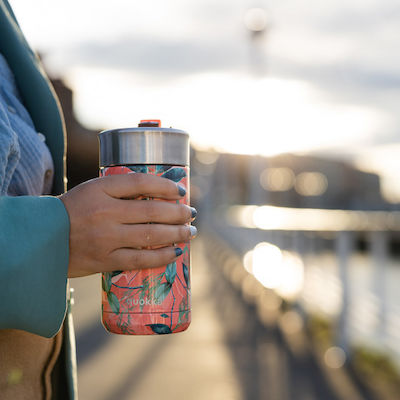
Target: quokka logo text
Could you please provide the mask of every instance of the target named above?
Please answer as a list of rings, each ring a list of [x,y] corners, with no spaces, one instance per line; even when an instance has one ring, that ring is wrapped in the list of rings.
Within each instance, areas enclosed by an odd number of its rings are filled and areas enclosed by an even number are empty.
[[[162,304],[160,300],[150,299],[128,299],[126,300],[128,304],[128,305],[133,306],[139,305],[142,306],[149,306],[160,305]]]

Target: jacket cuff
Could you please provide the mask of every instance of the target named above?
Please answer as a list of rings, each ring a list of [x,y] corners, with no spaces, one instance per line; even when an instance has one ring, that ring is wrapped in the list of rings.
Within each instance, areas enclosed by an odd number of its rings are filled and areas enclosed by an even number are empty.
[[[61,200],[50,196],[40,197],[23,196],[19,197],[0,197],[0,329],[10,328],[23,330],[46,337],[52,337],[60,330],[65,316],[66,304],[67,279],[69,255],[69,233],[70,227],[68,214]]]

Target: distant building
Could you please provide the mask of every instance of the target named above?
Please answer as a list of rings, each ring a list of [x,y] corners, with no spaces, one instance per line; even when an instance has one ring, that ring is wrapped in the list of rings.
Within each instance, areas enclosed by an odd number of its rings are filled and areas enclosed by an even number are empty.
[[[310,156],[303,156],[288,154],[271,157],[252,156],[228,154],[221,154],[216,162],[214,172],[212,176],[213,200],[216,204],[266,204],[287,207],[372,210],[387,209],[388,205],[382,197],[380,187],[380,179],[378,175],[361,171],[345,162]]]
[[[63,110],[67,132],[67,169],[68,187],[69,189],[84,181],[91,179],[98,176],[98,144],[97,133],[101,130],[91,130],[84,127],[75,117],[73,107],[73,93],[71,89],[66,86],[62,80],[53,78],[52,83],[59,99]]]

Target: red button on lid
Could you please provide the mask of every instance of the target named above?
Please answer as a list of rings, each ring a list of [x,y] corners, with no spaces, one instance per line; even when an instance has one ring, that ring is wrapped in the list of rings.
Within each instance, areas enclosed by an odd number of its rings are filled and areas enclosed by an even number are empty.
[[[139,127],[161,127],[161,121],[156,119],[152,119],[150,120],[141,120],[138,126]]]

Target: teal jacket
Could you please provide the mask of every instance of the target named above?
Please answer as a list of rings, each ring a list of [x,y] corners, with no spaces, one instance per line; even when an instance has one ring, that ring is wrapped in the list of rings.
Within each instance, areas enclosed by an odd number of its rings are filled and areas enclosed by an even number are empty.
[[[68,308],[68,281],[67,277],[69,250],[69,219],[63,203],[57,197],[47,196],[39,197],[21,196],[19,197],[0,197],[0,329],[20,329],[46,337],[53,337],[61,328],[65,319],[66,325],[67,366],[69,374],[71,398],[75,398],[75,358],[70,316],[65,318]],[[7,60],[14,74],[22,99],[33,120],[36,130],[44,134],[54,162],[54,175],[53,196],[60,194],[65,191],[65,155],[66,149],[65,128],[58,101],[37,57],[26,42],[7,0],[0,0],[0,51]]]

